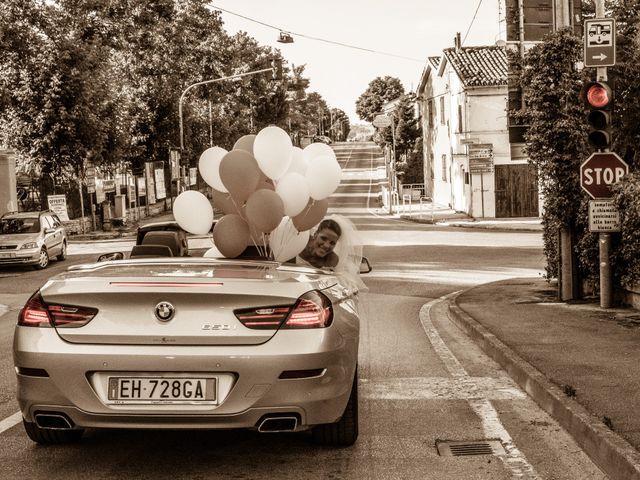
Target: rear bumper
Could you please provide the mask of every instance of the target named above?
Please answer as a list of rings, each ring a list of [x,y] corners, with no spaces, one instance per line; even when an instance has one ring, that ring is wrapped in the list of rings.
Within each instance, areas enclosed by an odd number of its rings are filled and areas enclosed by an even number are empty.
[[[63,342],[53,329],[43,328],[17,327],[14,339],[14,364],[20,368],[45,369],[48,376],[17,375],[17,398],[23,415],[27,421],[33,421],[37,412],[62,412],[79,428],[254,428],[263,416],[273,414],[294,414],[299,420],[297,429],[302,430],[311,425],[334,422],[339,419],[347,403],[354,375],[358,349],[358,328],[340,330],[335,325],[323,331],[281,331],[265,344],[249,346],[188,346],[80,345]],[[140,372],[154,373],[185,372],[216,374],[234,378],[221,393],[219,405],[110,405],[95,384],[97,377],[105,377],[105,371],[119,375]],[[324,369],[322,375],[296,379],[278,379],[283,371]]]

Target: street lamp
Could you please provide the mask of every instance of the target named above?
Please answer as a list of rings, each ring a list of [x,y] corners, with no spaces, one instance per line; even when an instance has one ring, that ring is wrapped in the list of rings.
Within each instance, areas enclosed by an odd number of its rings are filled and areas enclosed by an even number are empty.
[[[188,86],[182,93],[179,100],[179,115],[180,137],[180,150],[184,151],[184,140],[183,117],[183,101],[186,94],[193,88],[197,86],[241,78],[247,76],[268,72],[276,73],[276,65],[271,67],[249,72],[229,76],[198,82]]]
[[[282,69],[282,61],[279,57],[272,60],[271,67],[244,73],[207,80],[195,83],[184,89],[179,99],[179,118],[180,140],[180,152],[184,152],[184,139],[183,116],[183,102],[186,94],[195,87],[202,85],[220,82],[227,80],[233,80],[261,73],[272,72],[274,79],[279,75],[281,75]],[[178,159],[179,170],[182,172],[180,163],[180,159]]]

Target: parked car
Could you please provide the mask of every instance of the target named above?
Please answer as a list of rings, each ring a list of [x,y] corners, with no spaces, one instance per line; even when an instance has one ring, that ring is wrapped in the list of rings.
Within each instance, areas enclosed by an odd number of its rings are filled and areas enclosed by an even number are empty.
[[[263,260],[180,257],[147,257],[72,266],[64,273],[54,276],[29,299],[19,315],[13,343],[18,397],[27,435],[40,444],[64,443],[79,440],[85,428],[223,429],[246,428],[264,432],[295,432],[311,430],[311,437],[320,444],[352,445],[358,437],[358,381],[357,368],[359,333],[357,292],[349,289],[333,272]]]
[[[12,212],[4,214],[0,219],[0,265],[33,265],[38,269],[43,269],[48,266],[51,258],[55,257],[59,260],[65,260],[67,253],[67,236],[65,228],[57,215],[49,211],[37,211],[33,212]]]
[[[314,136],[313,141],[316,142],[320,142],[324,143],[328,145],[332,144],[332,141],[329,137],[325,136]]]

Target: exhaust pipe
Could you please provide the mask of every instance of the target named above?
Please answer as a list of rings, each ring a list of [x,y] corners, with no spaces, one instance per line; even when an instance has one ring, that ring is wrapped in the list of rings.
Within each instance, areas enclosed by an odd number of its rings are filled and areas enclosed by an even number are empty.
[[[36,424],[39,428],[55,430],[69,430],[73,428],[71,421],[63,414],[51,413],[39,413],[35,415],[35,420]]]
[[[271,416],[273,417],[268,417],[262,420],[258,427],[258,431],[262,433],[283,432],[290,432],[295,430],[297,426],[298,419],[294,416]]]

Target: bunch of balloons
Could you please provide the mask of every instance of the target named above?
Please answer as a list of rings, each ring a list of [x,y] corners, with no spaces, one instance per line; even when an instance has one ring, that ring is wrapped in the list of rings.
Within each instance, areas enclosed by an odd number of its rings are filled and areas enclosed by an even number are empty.
[[[341,180],[342,172],[332,148],[323,143],[312,143],[303,149],[293,146],[289,135],[279,127],[269,126],[254,135],[245,135],[236,141],[231,152],[217,146],[206,149],[200,156],[198,168],[203,179],[213,190],[213,202],[225,215],[217,221],[213,231],[213,240],[218,250],[227,258],[236,258],[250,245],[265,249],[264,253],[279,261],[284,261],[294,257],[304,249],[309,237],[309,230],[320,222],[326,214],[329,196],[336,190]],[[207,234],[213,222],[213,209],[205,195],[196,191],[184,191],[176,198],[173,208],[174,217],[180,226],[191,234]]]

